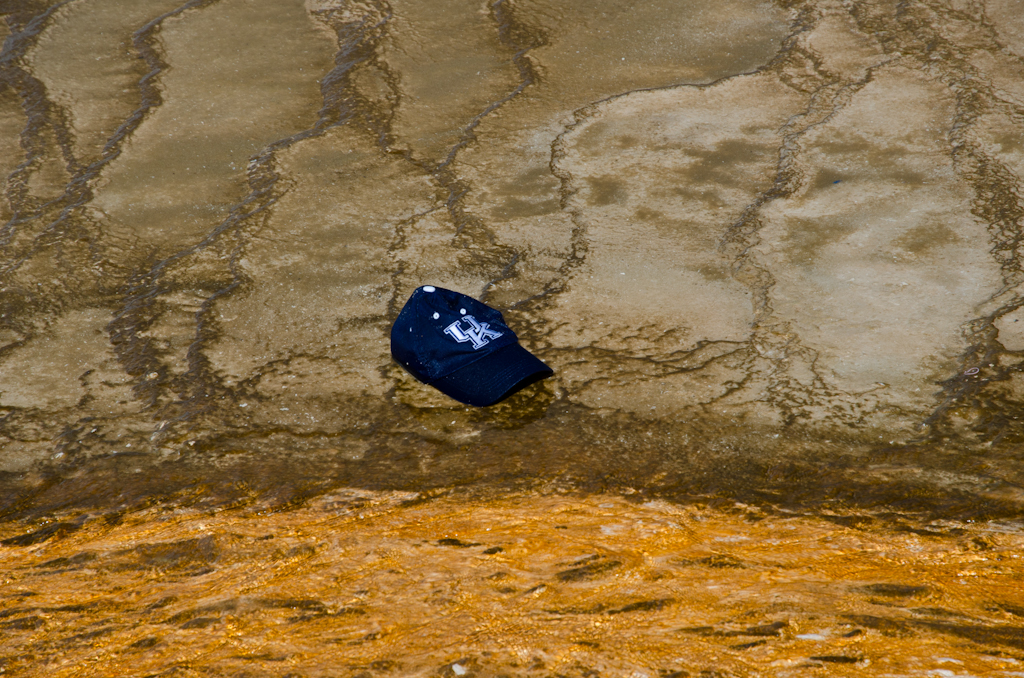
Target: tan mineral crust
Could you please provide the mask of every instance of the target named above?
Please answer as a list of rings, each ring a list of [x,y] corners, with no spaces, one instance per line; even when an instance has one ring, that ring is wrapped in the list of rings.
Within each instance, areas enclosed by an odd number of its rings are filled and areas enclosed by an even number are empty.
[[[336,677],[433,676],[1024,676],[1024,2],[1020,0],[655,0],[640,4],[614,0],[5,0],[0,7],[0,675]],[[419,383],[390,359],[389,329],[411,291],[425,283],[456,289],[494,306],[555,375],[487,409],[466,407]]]

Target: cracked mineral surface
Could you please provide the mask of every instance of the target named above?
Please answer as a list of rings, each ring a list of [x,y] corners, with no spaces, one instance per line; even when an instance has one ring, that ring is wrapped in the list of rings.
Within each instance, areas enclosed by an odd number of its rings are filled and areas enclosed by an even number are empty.
[[[42,676],[696,675],[1020,675],[1024,670],[1024,469],[1024,2],[1020,0],[655,0],[641,4],[612,0],[0,0],[0,674]],[[427,283],[458,290],[500,309],[523,343],[556,373],[488,409],[467,408],[418,382],[390,359],[389,328],[412,290]]]

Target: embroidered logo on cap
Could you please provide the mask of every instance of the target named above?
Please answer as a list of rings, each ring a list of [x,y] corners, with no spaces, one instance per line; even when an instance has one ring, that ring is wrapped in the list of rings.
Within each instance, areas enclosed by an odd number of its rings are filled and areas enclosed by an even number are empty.
[[[480,323],[471,315],[465,315],[445,328],[444,332],[460,343],[472,342],[474,349],[479,349],[488,344],[491,340],[502,336],[501,332],[490,329],[488,323]],[[465,328],[461,324],[464,320],[469,326]]]

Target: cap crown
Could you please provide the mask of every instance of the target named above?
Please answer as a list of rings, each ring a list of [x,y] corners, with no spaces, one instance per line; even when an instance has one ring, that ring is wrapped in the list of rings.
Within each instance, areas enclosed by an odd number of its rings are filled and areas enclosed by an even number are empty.
[[[501,348],[518,342],[517,336],[505,323],[500,312],[464,294],[434,286],[422,286],[414,292],[396,319],[391,332],[391,347],[393,356],[420,380],[429,383],[482,359]]]

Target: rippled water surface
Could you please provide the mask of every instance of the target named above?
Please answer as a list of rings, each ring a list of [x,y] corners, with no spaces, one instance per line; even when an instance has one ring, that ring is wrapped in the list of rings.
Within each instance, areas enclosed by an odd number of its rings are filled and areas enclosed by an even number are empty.
[[[0,674],[43,676],[477,676],[1024,675],[1024,570],[1022,544],[1024,408],[1024,5],[1020,0],[623,2],[250,0],[0,0],[0,175],[0,539]],[[390,360],[387,331],[405,300],[422,283],[454,288],[500,308],[525,345],[556,373],[490,409],[466,408],[415,381]]]

